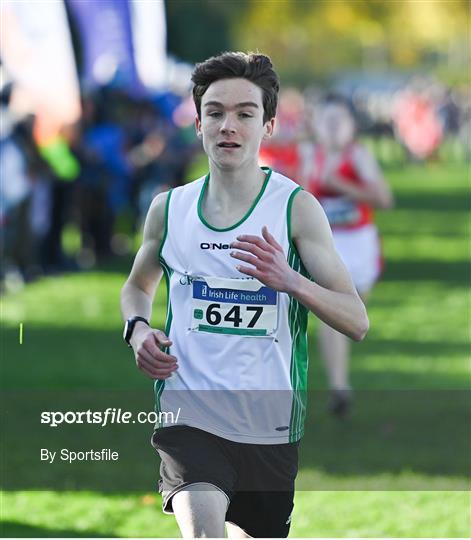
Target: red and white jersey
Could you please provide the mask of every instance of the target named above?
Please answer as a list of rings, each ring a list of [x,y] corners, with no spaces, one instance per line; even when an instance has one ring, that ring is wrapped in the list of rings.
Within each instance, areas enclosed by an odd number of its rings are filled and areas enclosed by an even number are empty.
[[[341,153],[332,160],[323,147],[318,145],[303,149],[303,157],[306,183],[306,187],[320,202],[333,229],[357,229],[374,222],[374,211],[367,203],[355,201],[346,196],[328,188],[323,181],[326,175],[327,169],[331,169],[330,173],[335,175],[347,184],[361,185],[371,181],[359,173],[358,160],[364,150],[360,145],[353,143],[345,148]]]

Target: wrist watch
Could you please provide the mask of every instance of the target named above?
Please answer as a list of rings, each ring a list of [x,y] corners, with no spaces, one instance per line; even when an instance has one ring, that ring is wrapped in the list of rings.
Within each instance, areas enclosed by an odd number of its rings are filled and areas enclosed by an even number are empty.
[[[148,320],[143,317],[139,316],[135,316],[128,318],[125,324],[123,335],[123,338],[130,348],[131,347],[130,340],[135,327],[136,323],[140,321],[143,322],[149,326],[150,326]]]

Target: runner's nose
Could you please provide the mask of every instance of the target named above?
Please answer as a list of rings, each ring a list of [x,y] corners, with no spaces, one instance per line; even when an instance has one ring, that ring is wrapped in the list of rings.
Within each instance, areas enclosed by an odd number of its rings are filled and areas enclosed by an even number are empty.
[[[235,125],[233,119],[232,120],[228,114],[222,124],[220,129],[221,133],[225,134],[230,133],[234,133],[236,132]]]

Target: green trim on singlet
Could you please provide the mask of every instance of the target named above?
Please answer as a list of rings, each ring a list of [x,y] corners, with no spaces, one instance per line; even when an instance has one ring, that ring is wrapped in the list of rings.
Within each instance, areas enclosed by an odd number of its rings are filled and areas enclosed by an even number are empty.
[[[173,270],[168,265],[162,255],[163,248],[167,237],[168,229],[169,207],[171,195],[173,190],[170,188],[166,202],[165,209],[164,231],[158,254],[158,259],[163,271],[165,277],[167,290],[166,309],[166,314],[165,333],[168,337],[170,330],[173,317],[172,308],[170,300],[170,283]],[[157,414],[161,411],[160,398],[165,386],[165,380],[156,380],[154,384],[155,404],[155,410]],[[169,353],[169,347],[165,347],[162,352]],[[155,427],[161,427],[159,423]]]
[[[292,250],[296,252],[296,249],[292,239],[292,232],[291,217],[292,207],[295,195],[304,189],[300,186],[292,191],[288,200],[287,209],[287,229],[289,245]]]
[[[167,291],[167,306],[166,313],[165,334],[169,336],[173,318],[173,313],[170,298],[170,284],[173,271],[166,263],[161,255],[160,262],[165,276]],[[157,414],[161,411],[160,398],[165,386],[165,380],[156,380],[154,385],[155,399],[155,410]],[[165,353],[169,354],[169,347],[165,347],[161,350]]]
[[[155,411],[158,416],[161,411],[160,398],[162,393],[165,386],[165,380],[155,380],[154,386],[155,402]],[[153,427],[157,428],[162,427],[160,422],[157,419],[155,426]]]
[[[198,216],[200,220],[205,226],[214,231],[220,232],[224,232],[232,230],[236,228],[242,224],[251,214],[255,208],[257,204],[261,198],[267,186],[272,173],[272,170],[268,167],[261,167],[262,171],[266,171],[266,176],[262,187],[259,193],[247,213],[235,224],[229,227],[225,228],[217,228],[209,224],[203,216],[202,207],[203,198],[209,184],[210,174],[208,173],[204,181],[200,194],[198,201],[197,208]]]
[[[294,442],[302,436],[306,410],[307,374],[308,365],[307,344],[307,327],[308,309],[295,299],[290,298],[288,313],[289,327],[292,340],[290,374],[291,384],[293,391],[293,396],[290,425],[290,442]],[[288,257],[288,262],[293,269],[305,276],[308,277],[300,260],[299,256],[290,249]]]
[[[292,342],[290,372],[291,385],[293,392],[289,437],[290,442],[296,442],[303,434],[307,403],[307,377],[308,365],[307,342],[307,323],[309,310],[294,298],[290,297],[288,312],[288,320]],[[306,277],[310,277],[302,262],[292,238],[291,221],[292,204],[295,196],[302,188],[298,187],[291,193],[287,207],[287,224],[289,247],[287,259],[289,266]]]
[[[166,201],[165,207],[164,228],[162,239],[159,247],[158,254],[158,258],[160,262],[160,260],[162,256],[162,251],[167,237],[168,229],[169,208],[171,196],[173,192],[173,188],[168,191],[168,195]]]

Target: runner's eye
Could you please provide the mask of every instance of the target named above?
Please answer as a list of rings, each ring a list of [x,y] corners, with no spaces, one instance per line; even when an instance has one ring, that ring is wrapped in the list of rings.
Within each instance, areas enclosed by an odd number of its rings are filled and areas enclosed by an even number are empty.
[[[250,113],[242,112],[240,114],[239,112],[239,117],[244,118],[252,118],[252,115]]]
[[[219,111],[211,111],[213,112],[209,112],[208,115],[209,116],[213,118],[217,118],[222,116],[222,113]]]

